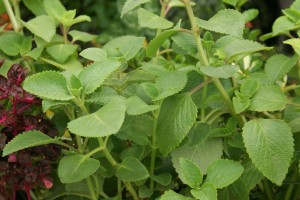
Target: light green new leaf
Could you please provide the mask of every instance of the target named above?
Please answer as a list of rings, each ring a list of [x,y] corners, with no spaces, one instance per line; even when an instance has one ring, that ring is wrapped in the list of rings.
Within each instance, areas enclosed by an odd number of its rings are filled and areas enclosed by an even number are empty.
[[[91,47],[92,48],[88,48],[82,51],[79,55],[89,60],[91,60],[96,62],[98,61],[102,61],[107,60],[107,54],[105,50],[99,48]]]
[[[44,49],[43,47],[36,47],[36,48],[29,52],[25,54],[25,56],[30,57],[35,60],[37,60],[40,56],[42,53]]]
[[[46,13],[45,9],[44,8],[43,0],[23,0],[23,2],[28,9],[34,14],[37,16],[41,15],[45,15]]]
[[[43,71],[45,72],[38,73],[31,76],[26,79],[24,83],[24,89],[30,93],[31,93],[39,97],[52,100],[69,100],[73,98],[74,98],[69,92],[67,86],[67,82],[64,76],[58,72],[54,71]]]
[[[179,30],[173,29],[171,29],[163,32],[150,41],[150,42],[146,50],[146,53],[148,57],[152,57],[156,56],[157,52],[163,43],[174,34],[180,31]]]
[[[139,6],[150,1],[151,0],[127,0],[124,5],[121,12],[121,19],[124,15],[125,14]]]
[[[20,52],[22,48],[21,46],[25,38],[24,36],[18,33],[14,32],[6,32],[8,33],[1,34],[0,41],[0,50],[2,50],[4,54],[11,56],[16,56],[21,53]]]
[[[239,12],[235,10],[227,9],[225,9],[220,11],[215,15],[207,21],[200,19],[196,18],[196,19],[198,26],[204,29],[215,32],[232,35],[238,37],[242,37],[245,21],[243,15]]]
[[[227,78],[232,77],[236,74],[239,69],[239,67],[235,65],[227,65],[225,66],[216,67],[208,66],[202,66],[200,67],[200,71],[206,75],[212,77],[223,78]]]
[[[244,170],[243,166],[238,162],[237,161],[221,159],[214,162],[210,165],[209,166],[207,170],[207,177],[205,181],[214,185],[216,189],[224,188],[225,187],[231,184],[239,178],[242,174]]]
[[[284,122],[280,120],[274,119],[255,119],[247,122],[243,128],[243,133],[242,133],[245,146],[248,154],[254,164],[262,173],[266,177],[274,183],[278,185],[281,185],[288,171],[289,166],[293,155],[294,149],[293,136],[290,127]]]
[[[300,55],[300,39],[298,38],[292,38],[294,39],[289,39],[283,42],[283,43],[291,45],[297,54]]]
[[[142,8],[139,8],[138,11],[138,21],[140,26],[152,29],[166,29],[170,28],[174,25],[173,22],[170,21],[153,13]]]
[[[116,61],[108,60],[104,60],[106,61],[96,62],[88,66],[81,71],[79,75],[79,79],[80,79],[84,88],[83,91],[85,94],[89,94],[93,92],[99,87],[100,87],[107,77],[120,67],[121,63]]]
[[[251,21],[257,17],[259,13],[260,12],[256,9],[247,9],[249,10],[245,10],[242,14],[244,16],[245,22],[245,23]]]
[[[242,99],[241,99],[238,97],[233,97],[233,103],[234,109],[236,112],[238,114],[246,110],[250,105],[250,100],[248,98]]]
[[[245,200],[249,200],[249,190],[248,190],[246,185],[244,181],[240,179],[239,179],[232,184],[227,187],[220,190],[218,190],[218,199],[221,200],[232,200],[236,199],[237,200],[241,199]]]
[[[253,79],[247,79],[243,81],[241,85],[240,90],[241,93],[244,97],[251,98],[259,88],[259,84],[257,80]]]
[[[73,133],[85,137],[102,137],[111,135],[117,133],[120,129],[123,123],[125,116],[125,109],[126,109],[124,101],[121,99],[115,99],[101,108],[97,111],[93,113],[76,119],[68,123],[68,129]]]
[[[67,155],[63,157],[62,158],[59,163],[58,168],[58,175],[62,183],[71,183],[80,181],[95,173],[99,167],[100,165],[99,161],[95,159],[87,157],[83,155],[77,154],[73,154],[75,155]]]
[[[23,56],[27,54],[27,53],[31,51],[32,45],[32,37],[30,36],[26,37],[25,37],[22,43],[20,51],[21,56]]]
[[[279,34],[285,34],[289,33],[289,31],[296,29],[298,29],[297,28],[294,22],[293,22],[286,16],[280,16],[282,17],[278,17],[273,24],[272,29],[272,31],[274,35],[275,36]]]
[[[146,168],[137,158],[133,157],[126,157],[118,167],[116,171],[116,176],[121,179],[125,181],[139,181],[145,179],[149,177],[149,174]]]
[[[96,38],[98,36],[90,34],[89,33],[75,30],[71,30],[73,31],[69,31],[68,33],[72,38],[73,43],[75,41],[77,41],[88,42]]]
[[[24,133],[18,135],[11,140],[11,141],[6,144],[3,150],[2,156],[6,156],[10,154],[26,148],[37,146],[51,144],[49,143],[54,143],[59,139],[57,138],[52,138],[45,134],[39,131],[35,130],[29,130],[31,131],[22,132]]]
[[[278,54],[273,56],[268,59],[265,65],[265,71],[266,73],[274,82],[280,79],[289,72],[292,68],[297,62],[299,57],[297,54],[292,57],[289,57],[282,54]]]
[[[157,109],[160,107],[157,105],[148,105],[138,97],[137,96],[133,96],[129,98],[126,101],[127,113],[130,115],[138,115],[143,114]]]
[[[183,183],[187,184],[188,185],[192,188],[195,189],[199,189],[203,179],[203,176],[198,166],[192,161],[183,157],[182,156],[179,160],[180,164],[181,175]]]
[[[187,77],[186,73],[178,71],[171,71],[173,72],[169,72],[162,75],[157,78],[156,81],[155,85],[158,90],[158,97],[157,95],[154,99],[155,101],[163,99],[179,92],[184,88],[187,82]]]
[[[58,22],[60,22],[59,19],[66,13],[66,9],[65,8],[60,1],[61,0],[44,0],[44,6],[46,11],[50,17],[54,19]]]
[[[129,37],[124,44],[121,45],[119,49],[122,54],[126,60],[129,60],[133,58],[140,50],[144,45],[145,37],[135,37],[131,36],[133,37]]]
[[[291,129],[292,132],[295,133],[300,132],[300,118],[296,118],[292,120],[288,123],[288,124]]]
[[[279,86],[275,85],[262,85],[254,95],[251,100],[251,103],[249,107],[250,110],[255,111],[263,112],[264,111],[272,111],[281,110],[285,108],[288,100],[287,99],[285,95],[282,91]]]
[[[65,44],[58,44],[47,48],[46,50],[48,54],[58,62],[60,63],[64,63],[71,55],[75,53],[75,52],[78,47],[77,45]]]
[[[191,200],[191,198],[184,196],[175,192],[171,190],[165,192],[163,193],[165,194],[161,195],[160,200]]]
[[[212,184],[208,183],[204,183],[201,187],[200,189],[196,190],[195,189],[191,190],[191,193],[196,199],[201,200],[217,200],[217,191],[216,189]]]
[[[177,147],[186,136],[188,132],[196,121],[197,113],[197,108],[192,99],[190,95],[178,95],[165,99],[161,107],[160,114],[158,118],[158,124],[156,133],[157,137],[157,142],[159,151],[164,155],[166,155],[172,151],[176,147]]]
[[[54,35],[56,30],[54,22],[51,18],[45,15],[40,15],[42,16],[39,16],[30,20],[30,21],[24,23],[25,27],[31,32],[37,36],[43,39],[48,42],[50,42]]]

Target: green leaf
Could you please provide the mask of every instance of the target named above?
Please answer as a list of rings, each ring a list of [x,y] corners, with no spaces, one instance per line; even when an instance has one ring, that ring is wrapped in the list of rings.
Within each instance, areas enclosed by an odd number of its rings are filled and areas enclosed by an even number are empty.
[[[293,145],[293,136],[290,127],[284,122],[280,120],[274,119],[255,119],[247,122],[243,128],[243,137],[245,146],[248,154],[254,164],[263,174],[266,177],[274,183],[278,185],[281,185],[288,171],[289,166],[294,153]]]
[[[182,157],[179,159],[180,165],[181,175],[183,183],[184,183],[195,189],[199,189],[203,179],[203,176],[198,166],[192,161],[188,159]]]
[[[23,56],[27,54],[27,53],[31,51],[32,45],[32,37],[30,36],[26,37],[25,37],[22,43],[20,52],[21,56]]]
[[[300,39],[298,38],[292,38],[294,39],[289,39],[283,42],[284,44],[288,44],[291,45],[297,54],[300,55]]]
[[[16,56],[21,53],[20,52],[22,48],[21,46],[25,38],[24,36],[15,32],[9,32],[7,33],[1,34],[0,41],[0,49],[7,55],[12,56]]]
[[[300,18],[300,11],[296,9],[290,8],[282,10],[283,14],[293,21],[294,22],[296,23],[299,22]]]
[[[78,47],[77,45],[65,44],[58,44],[47,48],[46,50],[48,54],[58,62],[61,63],[65,63],[69,57],[75,53]]]
[[[144,186],[139,187],[139,191],[138,194],[141,199],[142,197],[142,199],[151,197],[152,193],[153,195],[153,190],[149,189],[146,185],[142,185]]]
[[[296,118],[292,120],[288,123],[288,124],[291,129],[292,132],[295,133],[300,132],[300,118]]]
[[[25,23],[24,24],[25,27],[31,32],[37,36],[48,42],[50,42],[53,37],[55,34],[56,28],[55,30],[55,25],[53,21],[50,17],[43,15],[36,17]]]
[[[121,19],[124,15],[125,14],[134,9],[142,4],[149,2],[151,0],[138,0],[140,1],[132,0],[127,0],[124,5],[121,12]]]
[[[138,115],[143,114],[157,109],[160,107],[157,105],[148,105],[138,97],[137,96],[133,96],[129,98],[126,101],[127,113],[130,115]]]
[[[173,165],[175,168],[178,174],[180,174],[180,169],[179,158],[182,157],[192,160],[194,163],[198,165],[202,173],[205,174],[207,173],[207,167],[213,162],[219,159],[220,159],[223,154],[223,143],[222,139],[217,138],[219,139],[208,139],[203,142],[196,144],[192,146],[185,146],[175,149],[172,153],[172,159]]]
[[[284,77],[292,68],[297,62],[299,57],[297,54],[292,57],[289,57],[282,54],[278,54],[273,56],[268,59],[265,65],[265,71],[266,73],[274,82]]]
[[[89,60],[96,61],[96,62],[98,61],[102,61],[107,60],[107,54],[105,50],[99,48],[91,47],[92,48],[88,48],[82,51],[79,55]]]
[[[209,165],[208,169],[207,170],[207,176],[205,181],[214,185],[216,189],[224,188],[225,187],[231,184],[239,178],[242,174],[244,170],[243,166],[238,162],[237,161],[221,159],[216,161]]]
[[[230,5],[234,7],[238,6],[237,5],[240,0],[223,0],[223,2]]]
[[[87,157],[83,155],[77,154],[73,155],[67,155],[62,158],[59,163],[58,168],[58,176],[60,177],[60,181],[63,183],[71,183],[80,181],[95,173],[99,167],[100,165],[99,161],[95,159]]]
[[[193,55],[194,54],[197,52],[197,48],[196,43],[194,38],[191,34],[184,32],[178,32],[180,33],[176,33],[173,37],[172,35],[172,40],[173,40],[175,44],[184,50]]]
[[[253,79],[247,79],[242,82],[241,87],[240,89],[241,93],[244,97],[251,98],[259,88],[259,84],[257,80]]]
[[[116,176],[121,179],[125,181],[139,181],[148,178],[149,176],[148,172],[146,168],[139,160],[134,157],[126,157],[118,167],[116,171]]]
[[[186,73],[178,71],[172,71],[174,72],[169,72],[162,75],[157,78],[156,81],[155,85],[158,90],[159,93],[158,94],[154,99],[155,101],[160,100],[175,94],[181,91],[185,86],[187,82],[187,77]]]
[[[89,94],[93,92],[99,87],[100,87],[107,77],[120,67],[121,63],[116,61],[108,60],[104,60],[106,61],[96,62],[84,68],[79,75],[79,77],[81,81],[84,88],[83,91],[85,94]]]
[[[249,191],[253,189],[258,183],[260,183],[263,176],[261,173],[254,165],[249,158],[243,165],[245,170],[244,171],[241,177],[241,178],[245,183],[246,184]]]
[[[59,140],[57,139],[59,138],[52,138],[45,134],[39,131],[35,130],[31,130],[29,131],[24,132],[21,134],[19,134],[15,137],[9,142],[4,147],[2,155],[3,157],[20,150],[36,146],[44,145],[52,143],[54,143]]]
[[[102,137],[111,135],[117,133],[120,129],[124,120],[125,116],[125,105],[122,99],[115,99],[101,108],[97,111],[93,113],[76,119],[68,123],[68,129],[74,134],[86,137]]]
[[[244,99],[242,99],[238,97],[233,97],[233,103],[234,109],[236,112],[238,114],[245,111],[250,105],[250,100],[246,98]]]
[[[54,100],[44,99],[42,102],[43,113],[44,112],[45,112],[49,109],[55,107],[63,105],[67,105],[70,103],[66,101],[60,101]]]
[[[295,25],[295,23],[291,21],[288,17],[284,16],[280,16],[282,17],[278,17],[273,24],[272,29],[272,31],[274,35],[275,36],[279,34],[285,34],[290,33],[288,32],[297,28]]]
[[[140,50],[144,45],[145,38],[143,37],[130,37],[126,42],[126,43],[119,48],[120,52],[122,53],[124,57],[127,61],[133,58]]]
[[[239,12],[235,10],[227,9],[225,9],[220,11],[215,15],[207,21],[200,19],[196,18],[197,25],[204,29],[215,32],[220,33],[232,35],[238,37],[242,37],[245,21],[243,15]]]
[[[43,0],[23,0],[23,1],[25,5],[31,12],[37,16],[41,15],[45,15],[46,13],[45,9],[44,8]]]
[[[67,83],[65,77],[61,74],[59,72],[51,71],[43,71],[45,72],[38,73],[31,76],[27,78],[26,79],[24,83],[24,89],[29,92],[39,97],[47,99],[56,100],[69,100],[73,98],[74,98],[69,92],[67,87]]]
[[[44,0],[44,5],[45,9],[49,16],[56,20],[57,22],[61,22],[59,21],[62,16],[63,16],[66,11],[65,7],[64,7],[60,1],[61,0]]]
[[[239,67],[235,65],[227,65],[225,66],[216,67],[208,66],[202,66],[200,67],[200,71],[206,75],[211,77],[224,78],[228,78],[232,77],[236,74],[239,69]]]
[[[59,21],[66,27],[70,27],[75,24],[83,22],[90,22],[91,20],[91,18],[89,16],[85,15],[81,15],[75,18],[74,19],[76,12],[76,10],[70,10],[66,12],[65,12],[63,16],[61,17],[59,17]]]
[[[174,34],[180,31],[179,30],[173,29],[172,29],[163,32],[150,41],[150,42],[146,50],[146,53],[148,57],[152,57],[156,56],[157,52],[163,43],[170,37]]]
[[[273,85],[262,85],[251,99],[251,103],[249,109],[253,111],[260,111],[258,112],[267,111],[272,111],[281,110],[285,108],[287,103],[287,99],[285,95],[282,91],[279,86]]]
[[[212,184],[208,183],[204,183],[201,187],[200,189],[196,190],[195,189],[191,190],[191,193],[196,199],[201,200],[217,200],[217,191],[216,189]]]
[[[72,37],[72,42],[78,41],[87,42],[88,42],[96,38],[98,36],[94,35],[88,33],[75,30],[73,30],[67,33]]]
[[[242,14],[244,17],[245,21],[246,22],[244,23],[249,22],[253,20],[257,17],[259,13],[258,9],[247,9],[249,10],[245,10]]]
[[[140,26],[152,29],[166,29],[170,28],[174,25],[173,22],[170,21],[153,13],[142,8],[139,8],[138,11],[138,21]]]
[[[239,179],[232,184],[227,187],[222,189],[218,191],[218,199],[221,200],[229,200],[238,199],[249,200],[249,190],[248,190],[246,185],[243,180]]]
[[[158,124],[156,133],[157,137],[157,142],[159,151],[164,155],[166,155],[172,151],[176,147],[180,144],[180,143],[186,136],[188,132],[196,121],[197,113],[197,108],[193,101],[189,95],[178,95],[165,99],[161,107],[160,114],[158,118]]]
[[[44,49],[43,47],[38,47],[29,52],[25,54],[25,56],[30,57],[35,60],[37,60],[40,56],[42,53]]]
[[[165,192],[163,193],[165,194],[161,195],[160,200],[191,200],[191,198],[183,196],[183,195],[178,194],[175,192],[171,190]]]
[[[165,173],[155,176],[152,177],[153,179],[154,180],[158,183],[164,186],[168,186],[171,182],[172,178],[172,175],[169,173]]]

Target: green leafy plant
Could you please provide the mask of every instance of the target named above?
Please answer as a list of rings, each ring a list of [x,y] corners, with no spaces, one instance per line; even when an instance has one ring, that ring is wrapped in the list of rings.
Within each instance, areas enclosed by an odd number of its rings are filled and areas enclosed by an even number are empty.
[[[88,16],[76,16],[75,10],[68,10],[57,0],[32,1],[24,0],[24,4],[37,16],[27,22],[21,21],[16,4],[14,14],[8,1],[4,2],[16,32],[3,32],[0,36],[0,48],[5,57],[25,64],[31,69],[32,75],[25,79],[23,86],[26,91],[42,99],[42,109],[51,119],[60,134],[52,138],[37,130],[23,132],[5,145],[2,155],[7,156],[26,148],[49,144],[63,145],[62,155],[58,163],[56,182],[51,190],[40,194],[39,198],[56,199],[79,197],[83,199],[155,199],[222,199],[298,199],[300,188],[295,184],[299,179],[299,105],[299,41],[293,35],[298,29],[298,16],[300,1],[296,0],[291,7],[283,11],[284,16],[275,21],[272,33],[261,36],[262,40],[281,35],[293,37],[283,42],[292,46],[296,52],[292,55],[276,54],[274,49],[255,41],[257,31],[244,26],[258,15],[258,11],[254,9],[242,11],[247,0],[222,1],[233,9],[222,9],[206,21],[194,15],[193,4],[190,0],[162,0],[160,15],[146,8],[149,1],[126,0],[122,9],[121,17],[135,13],[139,27],[156,31],[156,36],[148,41],[145,37],[129,35],[114,38],[102,47],[92,47],[81,50],[76,41],[86,42],[93,39],[94,35],[70,29],[74,24],[91,20]],[[168,12],[175,7],[187,11],[190,27],[186,22],[168,20]],[[55,34],[58,26],[61,30],[61,35]],[[34,36],[26,36],[25,28]]]

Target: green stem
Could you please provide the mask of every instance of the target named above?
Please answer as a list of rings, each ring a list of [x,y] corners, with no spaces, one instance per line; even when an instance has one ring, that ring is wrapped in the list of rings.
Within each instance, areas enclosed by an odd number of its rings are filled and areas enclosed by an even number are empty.
[[[93,200],[98,200],[98,198],[96,194],[95,195],[94,187],[92,183],[91,177],[89,176],[90,177],[86,178],[88,188],[90,192],[91,198]]]
[[[284,200],[290,200],[295,187],[295,184],[294,184],[298,179],[299,175],[298,173],[298,169],[299,168],[295,167],[293,173],[291,181],[293,183],[289,184],[289,185],[287,190],[285,196]]]
[[[268,199],[268,200],[272,200],[274,199],[274,195],[271,187],[270,184],[267,179],[263,179],[262,181],[264,189],[265,192]]]
[[[77,149],[70,145],[60,141],[58,141],[54,143],[65,147],[73,151],[77,152]]]
[[[19,32],[23,34],[22,26],[19,25],[18,20],[19,22],[21,21],[20,8],[19,6],[20,0],[13,0],[14,12],[15,12],[16,20],[17,24],[18,22],[19,28]]]
[[[118,195],[118,200],[122,200],[122,184],[120,179],[118,177],[117,184],[118,190],[118,194],[117,197]]]
[[[292,90],[296,90],[294,89],[300,88],[300,85],[293,84],[291,85],[286,86],[283,90],[285,93],[291,91]]]
[[[139,200],[140,199],[137,194],[133,187],[132,186],[129,182],[123,181],[124,184],[129,193],[131,194],[134,200]]]
[[[40,57],[39,59],[45,62],[46,63],[47,63],[56,67],[60,69],[63,69],[64,71],[65,67],[64,66],[52,60],[46,58]]]
[[[15,32],[19,32],[19,25],[16,19],[15,15],[9,2],[9,0],[3,0],[4,5],[6,9],[7,13],[9,17]]]
[[[94,154],[103,150],[105,147],[99,147],[97,148],[96,148],[86,154],[85,153],[85,157],[90,157]]]

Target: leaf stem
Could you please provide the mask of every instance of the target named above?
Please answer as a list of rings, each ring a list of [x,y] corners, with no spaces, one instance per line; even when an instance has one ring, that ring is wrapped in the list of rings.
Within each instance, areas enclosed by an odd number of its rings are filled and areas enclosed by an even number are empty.
[[[53,144],[55,144],[63,146],[75,152],[77,152],[77,149],[76,149],[72,146],[63,142],[59,141],[58,141]]]
[[[17,24],[19,25],[18,21],[21,21],[21,17],[19,3],[20,5],[20,0],[13,0],[13,3],[15,15]],[[19,26],[19,30],[18,31],[23,34],[22,26]]]
[[[273,200],[274,198],[273,192],[271,187],[270,184],[267,179],[263,179],[262,181],[265,192],[268,199],[269,200]]]
[[[286,192],[284,200],[288,200],[292,199],[291,197],[295,187],[294,181],[295,182],[297,181],[299,177],[298,169],[295,165],[293,172],[293,174],[291,180],[292,183],[290,184],[289,185]]]
[[[19,32],[19,25],[16,19],[15,15],[9,2],[9,0],[3,0],[4,5],[6,9],[7,13],[9,17],[15,32]]]
[[[98,198],[96,194],[95,193],[91,178],[91,176],[90,176],[86,178],[87,184],[91,197],[92,200],[98,200]]]
[[[205,80],[190,91],[189,94],[190,96],[197,92],[204,86],[212,81],[212,78],[208,78]]]
[[[130,182],[123,181],[124,184],[129,193],[131,194],[134,200],[139,200],[140,199],[137,194],[136,192],[130,183]]]

